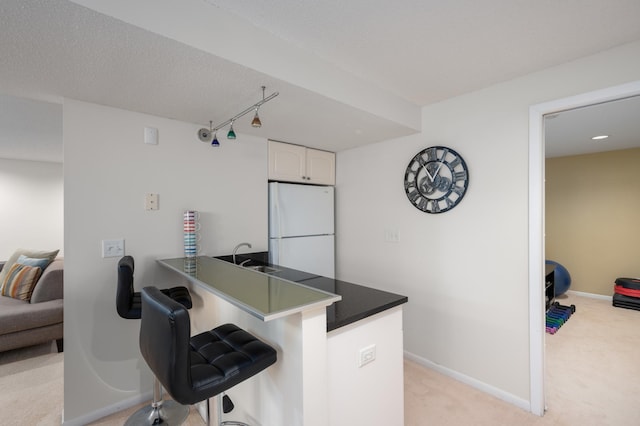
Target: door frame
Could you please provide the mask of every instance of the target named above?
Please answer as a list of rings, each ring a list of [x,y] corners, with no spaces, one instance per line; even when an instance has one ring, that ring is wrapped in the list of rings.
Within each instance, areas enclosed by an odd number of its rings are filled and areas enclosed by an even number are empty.
[[[545,168],[544,115],[629,97],[640,95],[640,81],[629,83],[534,105],[529,108],[529,314],[530,362],[530,411],[539,416],[543,415],[546,407],[544,390],[545,358],[544,272],[545,256],[544,236],[545,224],[545,195],[544,190]]]

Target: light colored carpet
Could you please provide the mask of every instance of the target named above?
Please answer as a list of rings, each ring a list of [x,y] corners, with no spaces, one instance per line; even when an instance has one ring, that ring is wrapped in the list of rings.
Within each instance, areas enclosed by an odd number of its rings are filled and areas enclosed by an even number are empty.
[[[60,425],[62,420],[63,396],[63,354],[56,351],[53,341],[52,344],[42,345],[0,353],[0,418],[0,424],[15,426],[45,426]]]
[[[564,305],[576,304],[577,312],[555,335],[546,335],[546,378],[548,410],[544,417],[538,417],[413,362],[405,361],[405,425],[410,426],[481,426],[510,425],[533,426],[547,425],[560,426],[617,426],[640,425],[640,361],[640,311],[636,311],[612,307],[609,301],[571,295],[558,300]],[[63,402],[63,354],[55,354],[55,345],[0,353],[0,425],[49,426],[60,425]],[[134,407],[102,419],[92,424],[102,426],[121,425],[138,407]],[[192,408],[186,426],[192,426],[204,424],[197,412]]]
[[[546,334],[546,385],[547,413],[541,418],[433,371],[410,362],[405,362],[405,426],[438,425],[462,425],[487,426],[491,425],[618,426],[640,425],[640,364],[639,360],[640,340],[640,311],[612,307],[610,301],[587,298],[571,294],[557,299],[562,305],[576,304],[577,311],[568,322],[561,327],[555,335]]]

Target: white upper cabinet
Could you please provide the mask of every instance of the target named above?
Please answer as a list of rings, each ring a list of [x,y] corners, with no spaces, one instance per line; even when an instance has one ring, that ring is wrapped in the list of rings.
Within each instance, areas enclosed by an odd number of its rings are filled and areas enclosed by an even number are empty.
[[[335,185],[335,153],[331,152],[307,148],[306,149],[306,172],[307,182],[316,184],[331,185]]]
[[[269,141],[268,149],[269,163],[268,176],[269,180],[305,183],[324,185],[335,185],[335,153],[326,151],[318,150],[296,145],[273,141]]]

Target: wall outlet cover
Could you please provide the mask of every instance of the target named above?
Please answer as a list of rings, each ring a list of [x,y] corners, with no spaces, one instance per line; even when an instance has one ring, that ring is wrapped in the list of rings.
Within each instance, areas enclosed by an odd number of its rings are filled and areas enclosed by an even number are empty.
[[[377,345],[373,344],[366,347],[360,349],[359,354],[359,359],[358,366],[361,367],[372,362],[376,359],[376,346]]]

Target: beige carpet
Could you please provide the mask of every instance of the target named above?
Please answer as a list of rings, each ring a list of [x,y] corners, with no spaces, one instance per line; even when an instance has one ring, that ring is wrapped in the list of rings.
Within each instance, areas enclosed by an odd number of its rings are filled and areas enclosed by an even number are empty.
[[[544,417],[539,417],[443,376],[435,371],[427,369],[410,362],[405,362],[405,426],[439,425],[462,425],[487,426],[491,425],[620,426],[640,425],[640,311],[612,307],[610,301],[600,300],[572,295],[557,300],[564,305],[576,304],[577,313],[553,335],[546,334],[546,383],[547,411]]]
[[[611,302],[572,295],[559,300],[564,305],[576,304],[578,312],[554,335],[547,334],[547,412],[544,417],[538,417],[410,361],[405,361],[405,426],[487,425],[622,426],[640,425],[640,353],[640,311],[636,311],[611,307]],[[62,355],[55,353],[55,345],[0,353],[0,425],[50,426],[60,424],[63,404],[62,387],[63,370]],[[136,407],[96,421],[93,425],[122,425]],[[186,424],[190,426],[204,424],[193,408]]]
[[[42,345],[0,353],[0,408],[0,424],[15,426],[41,426],[60,425],[62,420],[63,396],[63,353],[58,354],[55,348],[55,342],[51,344]]]

